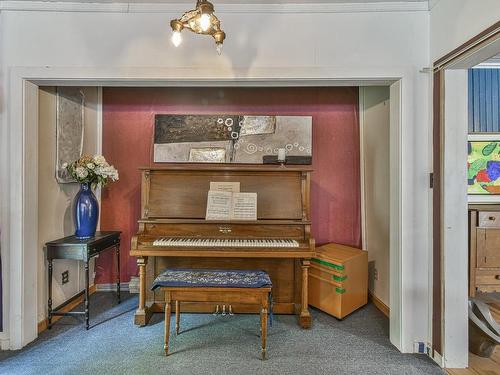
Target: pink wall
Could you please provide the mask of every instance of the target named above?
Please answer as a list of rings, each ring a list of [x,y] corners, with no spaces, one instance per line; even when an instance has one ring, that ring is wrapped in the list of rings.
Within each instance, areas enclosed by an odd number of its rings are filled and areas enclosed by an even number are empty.
[[[140,211],[140,176],[137,167],[149,165],[152,158],[151,142],[155,114],[205,114],[222,113],[280,115],[311,115],[313,119],[313,165],[311,202],[312,206],[312,232],[318,244],[333,242],[355,246],[361,245],[358,92],[357,87],[319,88],[292,88],[105,88],[103,92],[103,155],[119,170],[120,180],[103,189],[101,209],[101,230],[122,230],[121,262],[122,266],[121,281],[128,281],[136,272],[135,258],[129,256],[130,238],[137,230]],[[106,283],[113,281],[111,270],[114,264],[111,254],[105,254],[98,258],[96,270],[96,283]]]

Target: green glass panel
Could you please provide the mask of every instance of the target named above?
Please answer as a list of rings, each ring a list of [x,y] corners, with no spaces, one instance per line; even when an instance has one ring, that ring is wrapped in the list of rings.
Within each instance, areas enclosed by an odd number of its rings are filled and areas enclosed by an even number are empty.
[[[319,264],[338,270],[344,270],[344,266],[339,265],[325,261],[320,259],[314,258],[312,258],[312,261]]]
[[[333,280],[338,281],[343,281],[347,279],[347,276],[340,276],[334,275],[332,276]]]

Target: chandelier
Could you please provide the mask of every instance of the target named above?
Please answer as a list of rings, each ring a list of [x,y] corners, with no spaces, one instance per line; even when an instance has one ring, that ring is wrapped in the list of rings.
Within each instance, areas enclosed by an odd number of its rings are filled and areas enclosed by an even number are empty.
[[[216,45],[216,49],[219,55],[221,54],[223,42],[225,38],[225,34],[220,27],[220,20],[214,15],[214,7],[212,3],[206,0],[197,0],[196,7],[195,9],[187,11],[179,19],[173,19],[170,23],[173,32],[172,37],[172,42],[176,48],[181,44],[182,40],[181,32],[184,28],[196,33],[206,35],[210,35],[214,38]]]

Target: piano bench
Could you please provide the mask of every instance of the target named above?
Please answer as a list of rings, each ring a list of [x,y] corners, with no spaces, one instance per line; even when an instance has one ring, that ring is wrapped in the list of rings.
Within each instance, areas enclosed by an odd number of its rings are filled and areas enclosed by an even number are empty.
[[[262,360],[266,359],[267,330],[268,314],[270,303],[272,283],[267,273],[259,270],[220,270],[198,269],[166,269],[156,278],[152,286],[153,290],[159,288],[165,295],[165,313],[164,346],[165,355],[169,354],[170,319],[172,308],[172,302],[175,301],[176,323],[176,334],[179,334],[180,320],[180,302],[210,302],[222,304],[240,303],[260,305],[261,354]]]

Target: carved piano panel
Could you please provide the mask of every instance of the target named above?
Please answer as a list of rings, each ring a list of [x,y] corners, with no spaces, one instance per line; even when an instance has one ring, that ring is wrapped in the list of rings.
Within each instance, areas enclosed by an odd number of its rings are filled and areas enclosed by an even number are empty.
[[[205,218],[207,195],[211,181],[240,182],[240,188],[242,192],[256,192],[258,199],[257,206],[258,210],[257,215],[258,219],[302,219],[301,181],[297,172],[269,172],[263,176],[261,172],[247,171],[200,171],[194,175],[191,171],[153,171],[149,172],[149,188],[145,192],[150,194],[142,199],[149,204],[146,208],[148,218]],[[171,181],[177,182],[173,185]]]
[[[314,252],[314,241],[310,236],[309,188],[311,168],[304,166],[242,165],[207,164],[171,164],[161,168],[142,168],[142,216],[139,221],[139,232],[132,239],[131,255],[138,257],[140,281],[140,299],[135,318],[137,324],[146,324],[151,312],[162,311],[164,297],[149,290],[154,277],[166,267],[187,268],[211,268],[264,269],[269,273],[273,282],[274,309],[278,313],[299,313],[299,324],[307,328],[310,324],[310,316],[307,306],[307,273],[309,261]],[[211,181],[238,181],[242,192],[257,192],[258,221],[205,221],[205,216],[208,190]],[[204,312],[213,311],[213,306],[205,304],[183,304],[183,310]],[[252,306],[238,305],[233,307],[234,312],[254,312]]]

